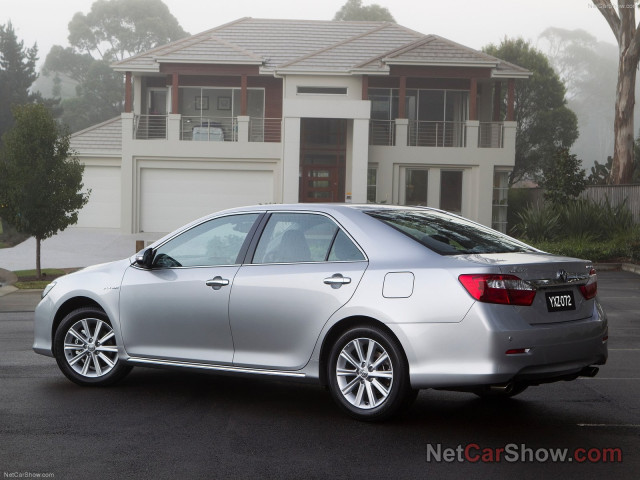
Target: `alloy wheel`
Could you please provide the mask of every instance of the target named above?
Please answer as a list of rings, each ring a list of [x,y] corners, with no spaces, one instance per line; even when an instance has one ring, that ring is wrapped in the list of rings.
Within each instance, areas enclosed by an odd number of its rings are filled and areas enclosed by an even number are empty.
[[[102,320],[94,318],[84,318],[74,323],[67,331],[64,340],[64,356],[69,367],[79,375],[90,378],[97,378],[108,374],[115,367],[118,357],[118,351],[113,330],[110,325]]]
[[[337,383],[341,393],[348,402],[355,407],[366,410],[372,409],[381,405],[387,400],[392,389],[394,376],[393,365],[390,356],[380,343],[370,338],[356,338],[349,342],[342,348],[336,363],[336,375]]]

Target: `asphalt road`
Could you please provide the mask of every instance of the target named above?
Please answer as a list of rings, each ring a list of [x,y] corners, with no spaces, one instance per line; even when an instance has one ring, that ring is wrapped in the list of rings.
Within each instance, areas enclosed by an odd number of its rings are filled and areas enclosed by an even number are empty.
[[[324,389],[311,385],[137,368],[117,387],[93,389],[77,387],[60,374],[54,360],[32,353],[32,312],[36,295],[15,293],[0,299],[0,478],[112,479],[131,478],[141,479],[358,478],[542,478],[546,479],[593,478],[637,479],[640,467],[640,276],[622,272],[599,273],[599,294],[610,319],[609,361],[597,377],[531,388],[515,399],[497,404],[482,401],[469,394],[423,390],[413,408],[403,416],[383,424],[365,424],[350,419],[339,412]],[[549,449],[565,449],[578,455],[571,462],[553,463]],[[598,449],[621,449],[623,462],[602,461],[610,453]],[[507,447],[501,462],[483,463],[482,456],[497,458],[497,449]],[[458,461],[458,450],[468,453],[464,462]],[[439,447],[443,457],[439,463],[434,456]]]

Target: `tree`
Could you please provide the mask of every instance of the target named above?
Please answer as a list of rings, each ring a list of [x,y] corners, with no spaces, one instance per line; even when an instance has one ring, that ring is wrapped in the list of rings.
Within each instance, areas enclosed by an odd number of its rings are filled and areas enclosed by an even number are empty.
[[[577,114],[580,136],[570,150],[587,164],[605,158],[613,153],[614,145],[614,111],[617,77],[617,45],[599,41],[591,34],[583,30],[568,30],[551,26],[540,35],[538,45],[545,54],[567,88],[567,106]]]
[[[33,96],[28,92],[36,77],[37,45],[30,48],[24,48],[24,42],[18,40],[12,25],[9,21],[6,25],[0,25],[0,136],[9,129],[13,122],[11,111],[12,106],[32,102]]]
[[[545,199],[550,201],[554,205],[561,205],[566,204],[569,200],[577,198],[580,193],[584,190],[586,185],[585,170],[581,168],[581,160],[574,154],[570,154],[568,148],[564,147],[559,147],[554,156],[546,161],[543,167],[543,176],[540,182],[540,186],[544,189],[544,193]]]
[[[36,237],[36,266],[38,278],[41,279],[40,253],[41,241],[77,222],[78,212],[87,202],[90,192],[82,193],[82,175],[85,168],[74,157],[70,157],[69,134],[59,126],[47,108],[40,103],[14,107],[13,112],[16,124],[3,136],[3,146],[0,152],[0,203],[3,204],[4,220],[15,227],[18,231]]]
[[[610,0],[592,0],[609,25],[616,38],[619,49],[614,125],[614,153],[610,181],[614,184],[630,183],[632,179],[633,169],[634,127],[634,117],[636,71],[640,57],[640,26],[635,25],[635,0],[618,0],[618,10],[614,8]]]
[[[578,137],[577,120],[576,115],[566,105],[565,95],[566,89],[544,54],[534,48],[522,39],[505,39],[497,46],[490,44],[483,49],[486,53],[528,69],[534,74],[527,80],[516,80],[515,108],[516,118],[516,146],[515,165],[510,180],[510,185],[527,178],[540,181],[544,161],[554,156],[558,148],[569,148]],[[503,98],[503,108],[505,103]]]
[[[43,74],[62,76],[76,82],[76,96],[62,100],[64,112],[61,119],[73,132],[116,116],[121,112],[124,95],[122,77],[110,68],[110,63],[187,36],[162,0],[99,0],[94,2],[88,14],[76,13],[69,25],[69,47],[53,46],[44,63]]]
[[[348,0],[335,15],[333,20],[340,21],[384,21],[396,23],[394,18],[388,9],[377,4],[373,4],[368,6],[362,6],[362,0]]]
[[[609,156],[606,163],[601,164],[597,161],[594,162],[594,166],[591,168],[591,172],[587,180],[588,184],[595,185],[606,185],[611,184],[611,173],[613,161],[613,157]],[[634,146],[634,158],[632,170],[631,184],[640,184],[640,136],[636,138]]]
[[[74,132],[117,116],[122,111],[124,94],[121,75],[113,71],[107,62],[100,60],[94,60],[87,55],[69,55],[68,51],[63,53],[62,58],[67,58],[69,63],[65,63],[58,54],[62,52],[52,50],[53,58],[50,52],[45,63],[44,68],[47,73],[55,71],[56,75],[62,74],[77,81],[76,96],[62,100],[63,111],[60,120]]]
[[[593,167],[591,167],[591,172],[588,177],[587,182],[591,185],[605,185],[609,184],[609,180],[610,174],[613,158],[609,156],[606,163],[601,164],[596,160]]]
[[[86,15],[80,12],[76,13],[69,25],[69,43],[77,51],[109,61],[121,60],[128,57],[186,36],[186,33],[164,3],[160,0],[98,0],[92,4],[90,12]]]

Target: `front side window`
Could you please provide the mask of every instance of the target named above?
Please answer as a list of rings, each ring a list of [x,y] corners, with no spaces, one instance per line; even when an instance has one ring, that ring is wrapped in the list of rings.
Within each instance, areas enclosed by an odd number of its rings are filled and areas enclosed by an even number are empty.
[[[209,266],[239,264],[242,260],[238,258],[249,233],[259,214],[242,214],[222,217],[208,221],[190,229],[167,242],[158,248],[154,257],[153,267],[158,268]]]
[[[427,210],[381,210],[365,212],[370,216],[377,219],[410,237],[432,250],[442,255],[476,254],[522,252],[535,252],[532,248],[512,238],[490,229],[467,220],[440,212]]]
[[[253,263],[288,263],[338,261],[357,261],[364,260],[364,256],[347,235],[330,219],[322,215],[302,213],[276,213],[271,216],[259,241],[253,259]]]

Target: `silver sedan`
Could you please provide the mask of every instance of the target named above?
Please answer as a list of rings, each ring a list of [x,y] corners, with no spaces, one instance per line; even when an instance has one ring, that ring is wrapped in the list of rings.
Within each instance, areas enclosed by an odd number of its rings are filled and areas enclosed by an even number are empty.
[[[433,388],[469,391],[484,397],[510,397],[533,385],[594,375],[607,358],[608,321],[597,299],[597,276],[589,261],[550,255],[461,217],[433,209],[371,205],[256,205],[222,212],[198,220],[170,234],[128,259],[90,267],[49,284],[35,313],[35,352],[56,358],[60,370],[79,385],[109,385],[121,379],[136,365],[195,369],[228,374],[286,377],[326,384],[337,404],[347,413],[361,420],[382,420],[409,406],[420,389]]]

